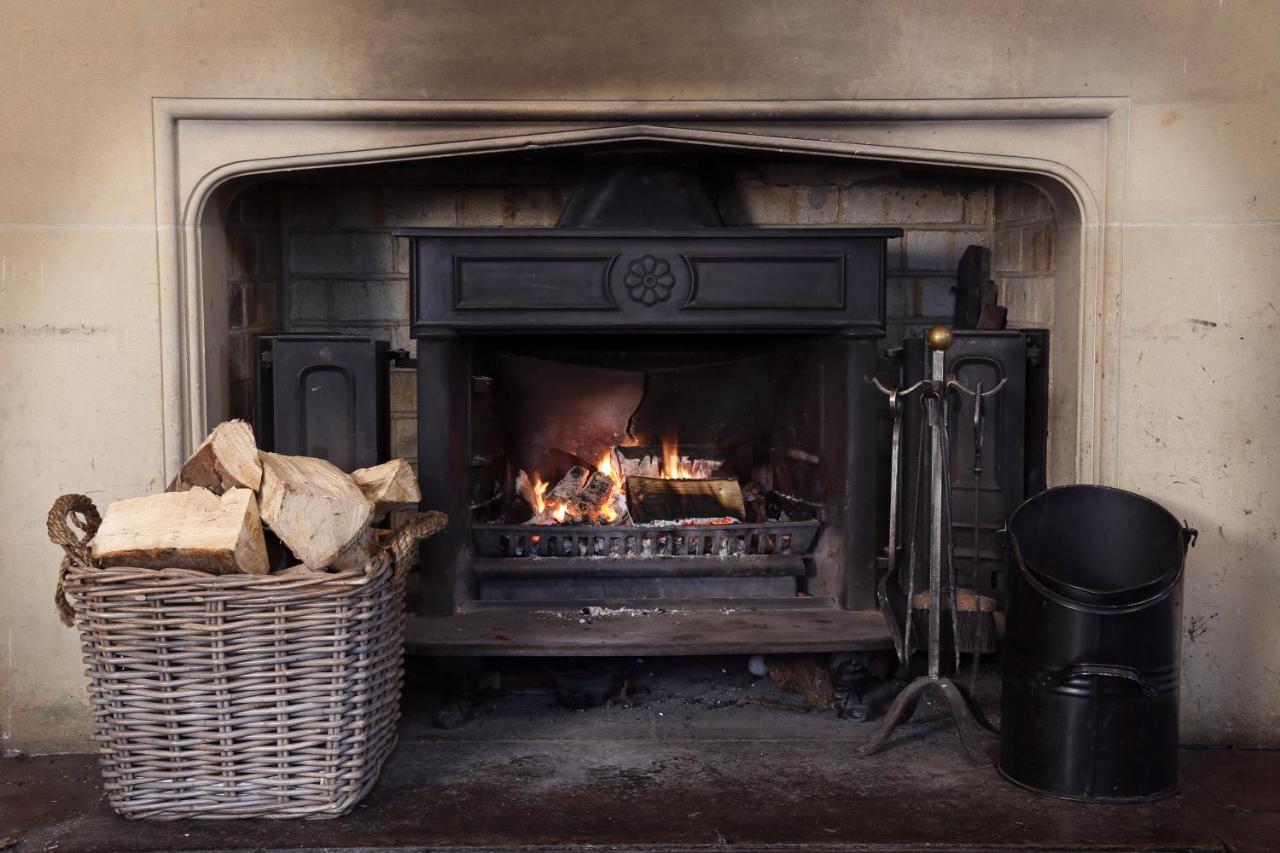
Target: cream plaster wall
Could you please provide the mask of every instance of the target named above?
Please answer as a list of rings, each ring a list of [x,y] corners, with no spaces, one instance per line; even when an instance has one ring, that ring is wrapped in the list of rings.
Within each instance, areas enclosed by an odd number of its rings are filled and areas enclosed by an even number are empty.
[[[1109,379],[1122,400],[1114,463],[1116,483],[1154,496],[1204,531],[1187,575],[1183,737],[1189,742],[1280,745],[1280,444],[1273,422],[1280,357],[1271,343],[1280,308],[1280,10],[1273,2],[888,2],[596,3],[365,2],[0,2],[0,510],[0,743],[32,749],[82,749],[88,724],[75,638],[57,622],[50,602],[58,554],[43,536],[43,515],[56,494],[79,489],[102,501],[163,486],[164,446],[152,97],[445,99],[723,99],[1129,97],[1126,182],[1108,226],[1120,250],[1107,256],[1108,271],[1122,282],[1122,303],[1110,306],[1122,335]]]

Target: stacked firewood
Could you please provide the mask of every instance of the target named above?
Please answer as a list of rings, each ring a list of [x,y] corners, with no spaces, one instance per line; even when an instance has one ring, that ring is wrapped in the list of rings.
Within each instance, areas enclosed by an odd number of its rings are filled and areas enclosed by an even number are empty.
[[[421,499],[416,476],[408,460],[398,459],[348,474],[323,459],[259,451],[249,424],[235,419],[218,425],[187,461],[164,493],[110,503],[90,549],[98,565],[155,568],[180,567],[218,574],[232,573],[267,574],[272,565],[263,525],[280,540],[294,560],[285,560],[291,571],[341,571],[361,568],[380,548],[374,523],[394,510],[416,508]]]

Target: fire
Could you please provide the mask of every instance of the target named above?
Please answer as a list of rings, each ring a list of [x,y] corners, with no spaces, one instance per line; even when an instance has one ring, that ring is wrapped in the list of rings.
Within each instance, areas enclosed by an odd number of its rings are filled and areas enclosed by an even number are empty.
[[[548,487],[548,483],[544,482],[539,475],[535,473],[532,479],[532,483],[534,498],[534,509],[536,513],[541,513],[545,511],[545,504],[544,495]]]
[[[532,483],[535,515],[542,515],[546,510],[544,495],[550,485],[542,480],[536,472],[532,478]],[[566,514],[566,507],[562,505],[555,508],[551,513],[556,522],[563,522]]]
[[[607,452],[596,465],[596,470],[610,477],[614,484],[615,488],[622,488],[623,484],[623,479],[614,461],[612,452]]]
[[[534,511],[532,524],[591,523],[617,524],[628,519],[625,466],[629,459],[613,448],[602,454],[593,466],[581,464],[573,468],[558,481],[546,482],[540,473],[521,470],[517,479],[517,490]],[[663,437],[659,453],[647,451],[640,457],[638,475],[674,480],[706,479],[708,460],[681,455],[679,445],[673,432]],[[634,440],[628,439],[630,443],[622,446],[635,446]],[[583,471],[593,467],[589,476]],[[602,495],[607,483],[607,494]]]
[[[600,513],[602,519],[608,523],[613,523],[619,520],[619,515],[613,505],[613,493],[619,493],[624,489],[623,479],[620,472],[615,464],[612,450],[605,453],[596,465],[597,471],[610,477],[613,484],[609,498],[601,508]]]
[[[694,473],[683,462],[680,456],[678,442],[673,434],[668,433],[663,435],[662,444],[662,455],[661,476],[666,479],[695,479]]]

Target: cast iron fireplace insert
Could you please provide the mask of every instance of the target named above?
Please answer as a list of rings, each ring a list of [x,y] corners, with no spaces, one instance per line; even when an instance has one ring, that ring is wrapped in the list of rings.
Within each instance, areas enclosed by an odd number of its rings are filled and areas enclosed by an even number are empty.
[[[449,528],[423,545],[420,612],[407,628],[410,648],[436,654],[673,654],[857,650],[888,647],[889,635],[876,609],[875,416],[883,401],[870,383],[884,330],[886,241],[902,233],[892,228],[724,228],[694,168],[666,163],[616,161],[588,173],[554,229],[401,229],[411,246],[412,334],[418,340],[418,467],[425,506],[449,513]],[[730,510],[651,517],[652,505],[639,503],[642,484],[667,492],[705,492],[714,481],[743,496]]]

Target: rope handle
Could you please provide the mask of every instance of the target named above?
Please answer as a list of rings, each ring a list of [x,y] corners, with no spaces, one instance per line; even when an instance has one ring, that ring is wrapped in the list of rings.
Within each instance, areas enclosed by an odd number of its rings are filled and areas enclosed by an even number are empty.
[[[60,565],[54,597],[55,606],[61,622],[69,628],[73,623],[74,612],[66,597],[64,581],[71,566],[94,568],[89,546],[101,523],[101,515],[90,498],[79,494],[66,494],[57,499],[50,510],[47,519],[47,529],[50,540],[62,548],[65,553]]]
[[[448,519],[446,514],[436,511],[415,514],[395,533],[386,546],[386,550],[391,554],[394,566],[394,574],[397,579],[402,578],[413,565],[416,554],[416,547],[419,542],[437,533],[447,525]]]
[[[63,548],[67,556],[79,566],[93,567],[88,545],[101,525],[101,517],[91,498],[78,494],[67,494],[57,499],[48,514],[47,529],[50,540]],[[77,534],[78,529],[83,535]]]

